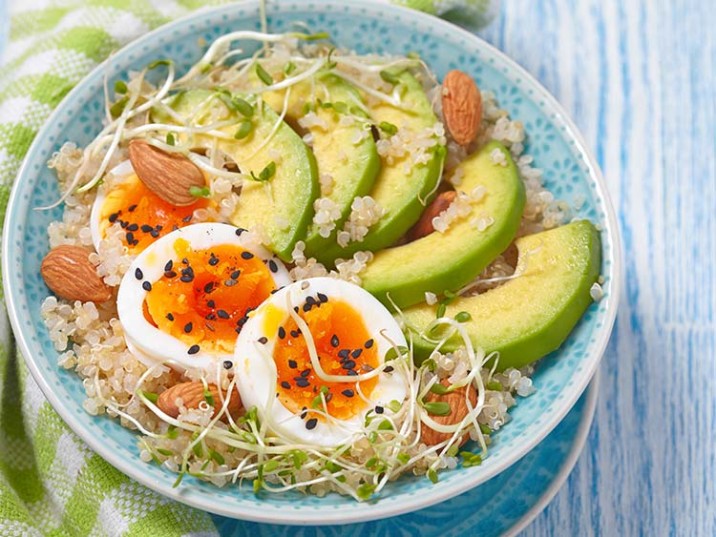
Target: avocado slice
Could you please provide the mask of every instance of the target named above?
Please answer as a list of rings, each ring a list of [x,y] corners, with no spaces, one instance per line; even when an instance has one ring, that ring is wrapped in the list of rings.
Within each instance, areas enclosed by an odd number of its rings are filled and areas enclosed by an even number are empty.
[[[468,194],[478,187],[483,187],[485,192],[481,200],[474,204],[470,214],[452,223],[444,233],[434,232],[411,243],[379,251],[361,274],[363,287],[388,306],[387,294],[401,308],[424,301],[426,291],[441,294],[447,291],[456,291],[474,279],[489,263],[509,246],[518,231],[525,202],[525,189],[509,151],[499,142],[494,141],[485,145],[461,164],[463,181],[458,190]],[[473,220],[479,218],[493,218],[493,223],[480,232]],[[506,166],[494,163],[492,157],[493,151],[499,151],[505,156]]]
[[[445,150],[444,146],[436,144],[427,151],[428,161],[409,167],[409,155],[391,160],[381,157],[381,168],[370,195],[385,211],[385,215],[371,227],[363,240],[348,243],[344,248],[334,241],[321,250],[314,252],[318,260],[325,264],[332,264],[336,258],[349,258],[357,251],[376,251],[392,245],[410,229],[420,217],[426,203],[432,199],[441,176]],[[395,88],[397,93],[402,95],[400,109],[382,101],[369,106],[368,111],[375,125],[387,124],[412,133],[418,133],[436,124],[438,120],[420,82],[408,70],[393,75],[397,81]]]
[[[305,241],[305,254],[310,257],[317,257],[324,248],[335,243],[338,230],[342,229],[351,212],[351,205],[355,197],[368,195],[380,170],[380,162],[375,143],[370,131],[370,124],[363,110],[364,106],[360,94],[351,84],[331,73],[322,73],[310,82],[303,82],[292,86],[287,102],[286,120],[299,133],[307,131],[313,139],[312,150],[316,160],[319,177],[329,176],[333,180],[330,189],[321,185],[320,197],[329,199],[341,214],[335,221],[335,227],[326,238],[322,236],[317,225],[311,223]],[[262,93],[263,100],[278,113],[283,109],[285,91]],[[299,126],[299,120],[310,112],[317,116],[317,123],[304,129]]]
[[[590,290],[600,272],[601,252],[599,233],[589,221],[580,220],[561,227],[520,238],[515,242],[519,255],[516,271],[519,276],[498,287],[474,296],[456,298],[447,308],[445,316],[454,318],[459,312],[468,312],[472,318],[463,324],[474,346],[481,348],[487,353],[499,351],[498,370],[526,365],[557,349],[565,340],[592,301]],[[436,307],[423,304],[406,309],[403,313],[407,325],[421,330],[436,318]],[[433,344],[420,337],[414,337],[415,353],[419,359],[427,357],[434,348]],[[462,342],[454,336],[443,348],[443,352],[455,350]]]
[[[275,166],[274,174],[267,181],[244,181],[237,208],[231,219],[232,224],[248,229],[260,227],[269,240],[268,247],[284,261],[290,261],[294,244],[304,237],[313,213],[313,203],[319,192],[316,162],[310,149],[288,124],[281,122],[268,143],[264,143],[279,120],[277,114],[268,106],[257,101],[254,96],[248,94],[239,96],[253,106],[253,113],[249,119],[235,112],[236,124],[220,129],[231,136],[231,140],[221,140],[217,146],[234,159],[242,173],[260,178],[262,171]],[[175,111],[198,125],[217,121],[195,113],[199,106],[218,93],[208,90],[196,89],[177,94],[169,104]],[[244,137],[237,140],[234,136],[241,122],[251,122],[251,131]],[[213,142],[212,138],[197,133],[193,139],[197,147],[209,147]],[[217,98],[232,98],[221,93]],[[280,155],[277,163],[275,155]]]

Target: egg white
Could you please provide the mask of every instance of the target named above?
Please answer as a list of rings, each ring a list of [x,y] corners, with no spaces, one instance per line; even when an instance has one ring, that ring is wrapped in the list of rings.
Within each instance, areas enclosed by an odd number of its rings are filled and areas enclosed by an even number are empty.
[[[296,282],[271,295],[251,316],[240,334],[235,347],[234,364],[238,387],[245,408],[256,407],[259,416],[273,432],[297,442],[329,447],[346,443],[357,433],[362,430],[366,413],[379,405],[384,407],[394,400],[401,402],[405,399],[407,391],[406,381],[400,373],[381,373],[370,397],[371,403],[351,418],[334,424],[320,419],[314,429],[308,430],[303,419],[286,408],[276,396],[278,376],[273,356],[277,335],[276,329],[267,334],[268,327],[274,328],[274,322],[265,322],[268,315],[275,319],[277,310],[281,316],[280,324],[285,323],[289,316],[288,308],[305,303],[307,297],[322,293],[330,300],[341,300],[348,303],[359,312],[368,332],[374,340],[380,365],[384,364],[384,357],[393,345],[406,346],[406,340],[396,321],[387,309],[369,293],[360,287],[344,281],[326,277],[321,277]],[[346,376],[347,381],[354,384],[356,377]],[[268,338],[267,343],[260,343],[259,338]]]
[[[95,250],[99,251],[100,242],[105,238],[102,230],[101,219],[102,208],[107,196],[106,187],[100,187],[91,209],[90,218],[90,230],[93,243]],[[113,181],[123,182],[131,179],[136,176],[133,168],[129,160],[125,160],[109,171],[107,175],[110,175],[114,177]]]
[[[227,224],[215,223],[198,223],[178,229],[159,239],[138,255],[121,281],[117,298],[118,315],[123,327],[128,344],[140,352],[143,362],[150,358],[156,362],[172,361],[172,367],[179,369],[196,369],[211,370],[217,362],[233,359],[233,354],[213,353],[201,350],[193,355],[187,354],[190,346],[169,334],[162,331],[147,321],[143,313],[143,305],[148,293],[142,286],[144,282],[154,283],[163,276],[165,263],[171,259],[177,265],[181,264],[174,249],[175,240],[185,239],[194,250],[204,250],[218,245],[233,244],[251,252],[257,257],[267,263],[270,259],[275,262],[276,271],[269,271],[276,286],[280,287],[290,283],[288,272],[282,262],[260,244],[255,236],[247,231],[237,235],[238,228]],[[138,267],[144,276],[141,280],[136,278],[135,273]]]

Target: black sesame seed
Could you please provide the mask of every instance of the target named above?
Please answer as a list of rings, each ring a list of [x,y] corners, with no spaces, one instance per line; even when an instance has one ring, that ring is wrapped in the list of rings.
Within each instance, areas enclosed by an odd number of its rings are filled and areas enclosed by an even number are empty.
[[[352,351],[351,355],[354,358],[358,358],[362,354],[363,350],[359,348]]]
[[[365,372],[369,372],[374,370],[374,368],[372,366],[365,364],[361,366],[361,370]]]
[[[336,348],[339,346],[340,342],[340,341],[337,335],[335,334],[333,334],[330,341],[332,347]]]
[[[222,309],[218,309],[216,313],[217,313],[218,317],[222,319],[229,319],[230,317],[229,313]]]
[[[231,279],[237,280],[239,278],[241,271],[239,270],[235,270],[237,271],[233,271],[230,275]]]
[[[189,333],[191,332],[193,328],[193,324],[190,322],[186,324],[183,329],[185,333]]]
[[[189,348],[187,352],[189,355],[193,355],[198,353],[200,349],[200,346],[196,344],[194,344]]]
[[[126,242],[131,244],[132,243],[134,242],[134,234],[131,232],[127,232],[126,235]]]
[[[215,306],[215,301],[213,300],[208,300],[207,302],[207,306],[211,308],[214,308]]]
[[[135,232],[139,230],[139,228],[138,224],[134,223],[129,225],[128,225],[126,229],[131,232]]]
[[[282,380],[281,385],[284,389],[290,389],[291,387],[290,383],[287,381],[283,381]]]
[[[295,338],[299,337],[300,333],[298,330],[291,330],[290,333],[291,337]]]
[[[317,421],[318,422],[317,418],[312,418],[308,420],[307,420],[305,424],[306,429],[310,430],[314,429],[317,425]]]
[[[114,223],[118,218],[119,217],[119,213],[111,213],[108,219],[110,223]]]
[[[292,309],[294,309],[294,312],[298,313],[299,309],[299,308],[300,307],[296,306]]]
[[[233,362],[229,360],[227,360],[223,362],[223,367],[228,370],[229,368],[230,370],[233,366]]]
[[[181,219],[185,223],[187,223],[191,221],[193,215],[190,214]]]
[[[309,303],[305,303],[303,306],[303,311],[305,312],[309,312],[313,306]]]
[[[289,360],[288,363],[289,368],[296,369],[297,367],[297,362],[294,360]]]
[[[168,272],[172,270],[173,266],[173,262],[174,261],[170,260],[165,264],[164,271],[167,272]]]
[[[345,397],[349,397],[349,398],[354,396],[354,391],[350,389],[346,389],[341,392]]]
[[[236,229],[235,232],[236,235],[239,236],[247,230],[243,228],[241,228],[240,227]]]
[[[348,349],[342,349],[338,352],[338,356],[343,359],[347,359],[349,356],[350,350]]]
[[[136,279],[141,280],[143,279],[143,273],[141,269],[140,268],[136,268],[135,271],[135,275]]]
[[[207,320],[214,320],[216,319],[216,315],[214,313],[210,313],[205,316],[206,321]]]
[[[306,303],[309,304],[313,305],[317,303],[316,299],[314,297],[310,296],[309,295],[306,299]]]
[[[174,278],[178,275],[177,274],[175,271],[164,272],[164,276],[169,279]]]
[[[214,266],[218,264],[219,263],[219,259],[212,253],[210,258],[208,262],[210,264],[208,265]]]
[[[301,377],[305,378],[309,376],[311,371],[310,369],[304,369],[300,374]]]
[[[189,283],[193,281],[194,277],[194,272],[192,268],[187,266],[184,270],[183,268],[181,272],[182,275],[180,279],[182,282]]]
[[[280,326],[278,330],[278,336],[280,339],[284,339],[286,336],[286,332],[284,327],[282,326]]]
[[[132,212],[138,207],[136,206],[138,205],[134,204],[129,207],[128,206],[128,211],[131,212]]]
[[[154,238],[158,238],[159,236],[159,231],[155,230],[153,230],[149,232],[151,237]]]
[[[154,228],[151,226],[147,224],[143,224],[140,228],[142,232],[146,233],[150,233]]]
[[[209,282],[203,287],[204,292],[208,294],[212,292],[214,288],[214,282]],[[212,307],[214,306],[209,306]]]
[[[268,338],[264,336],[263,336],[258,339],[258,342],[262,344],[266,344],[268,342]]]
[[[241,253],[241,257],[246,260],[249,260],[253,258],[254,256],[255,255],[250,252],[246,251],[244,251]]]
[[[370,339],[365,342],[364,346],[366,349],[370,349],[374,344],[374,340],[372,339]]]
[[[172,313],[168,313],[166,316],[166,318],[170,321],[174,321],[174,317]]]
[[[393,372],[394,370],[393,366],[387,366],[384,368],[384,372],[389,373]]]
[[[163,228],[163,226],[161,225],[156,225],[155,228],[157,232],[161,231]]]
[[[358,374],[355,370],[351,369],[347,371],[347,376],[357,376]]]
[[[150,282],[146,281],[145,280],[142,284],[142,288],[146,291],[148,292],[152,290],[152,286]]]
[[[186,257],[182,259],[182,263],[186,265],[189,265],[189,262],[187,258]]]
[[[123,229],[125,229],[127,227],[128,223],[127,221],[120,220],[117,221],[120,223],[120,227]]]
[[[274,273],[278,272],[278,267],[276,262],[272,259],[270,260],[269,260],[268,264],[270,271]]]
[[[307,415],[307,408],[305,407],[303,407],[300,415],[301,419],[305,419]]]
[[[325,396],[325,400],[327,403],[331,401],[333,397],[333,394],[329,392]]]
[[[345,360],[341,365],[342,368],[347,370],[351,370],[355,369],[356,365],[355,361],[351,360]]]
[[[228,279],[224,281],[224,285],[227,287],[231,287],[237,284],[237,281],[232,279]]]
[[[376,406],[375,408],[375,412],[378,414],[382,414],[384,412],[384,408],[381,406]]]
[[[317,293],[317,295],[319,302],[323,303],[328,302],[328,298],[325,294],[321,293]]]
[[[299,387],[303,388],[308,387],[310,383],[309,382],[306,378],[300,377],[296,379],[296,385]]]

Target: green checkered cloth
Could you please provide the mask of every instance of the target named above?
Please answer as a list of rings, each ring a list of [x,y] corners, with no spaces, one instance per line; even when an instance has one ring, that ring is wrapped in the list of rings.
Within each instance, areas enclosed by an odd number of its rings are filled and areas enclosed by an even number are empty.
[[[4,309],[0,306],[0,536],[68,535],[131,536],[217,536],[216,528],[208,514],[168,499],[134,482],[105,462],[72,433],[50,406],[29,374],[21,357],[17,357]],[[111,52],[158,26],[198,8],[225,2],[190,0],[12,0],[10,7],[9,41],[6,45],[0,75],[0,218],[4,218],[9,193],[22,160],[39,128],[70,89]],[[495,0],[396,0],[396,2],[456,20],[474,27],[483,24],[496,4]],[[7,21],[0,9],[0,25]]]

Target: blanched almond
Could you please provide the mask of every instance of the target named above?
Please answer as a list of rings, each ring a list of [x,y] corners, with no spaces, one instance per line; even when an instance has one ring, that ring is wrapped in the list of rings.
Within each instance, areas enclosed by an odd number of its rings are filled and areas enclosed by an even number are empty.
[[[480,92],[474,80],[464,72],[457,70],[452,70],[445,77],[442,89],[442,106],[444,121],[449,132],[455,141],[462,146],[467,146],[475,140],[479,132],[482,118],[482,101]]]
[[[408,240],[413,241],[428,235],[434,231],[433,218],[437,217],[441,212],[446,211],[457,195],[454,190],[449,190],[441,193],[435,198],[431,204],[427,206],[417,223],[408,231]]]
[[[179,414],[179,408],[176,403],[177,398],[181,398],[184,406],[188,408],[194,409],[198,408],[200,403],[207,400],[203,383],[199,381],[191,381],[174,385],[169,388],[160,394],[156,405],[164,412],[175,419]],[[242,409],[242,403],[237,389],[233,388],[227,409],[232,417],[237,417]],[[214,384],[208,384],[208,391],[214,407],[214,412],[218,412],[222,407],[222,403],[217,386]],[[225,398],[227,394],[223,394]]]
[[[450,414],[443,416],[433,415],[429,416],[436,422],[443,425],[451,425],[459,423],[469,412],[466,402],[465,395],[467,390],[469,401],[474,409],[477,402],[477,392],[473,386],[469,385],[441,395],[431,392],[429,392],[426,398],[426,403],[435,402],[444,402],[449,404],[451,410]],[[421,437],[422,442],[429,446],[433,446],[450,439],[453,433],[446,433],[438,432],[424,425],[423,426]],[[470,438],[466,433],[459,441],[460,447]],[[440,383],[447,388],[451,385],[446,378]]]
[[[202,188],[207,185],[203,174],[199,168],[185,156],[177,153],[169,153],[151,145],[147,141],[135,139],[129,143],[129,156],[134,171],[147,188],[164,200],[175,206],[187,206],[198,200],[191,192],[192,187]]]
[[[110,299],[112,295],[110,288],[105,284],[97,273],[95,268],[89,260],[89,251],[83,247],[70,245],[61,245],[51,250],[42,261],[40,272],[46,284],[54,294],[69,301],[79,300],[83,302],[104,302]]]

